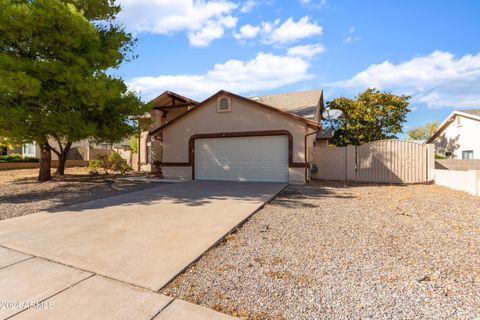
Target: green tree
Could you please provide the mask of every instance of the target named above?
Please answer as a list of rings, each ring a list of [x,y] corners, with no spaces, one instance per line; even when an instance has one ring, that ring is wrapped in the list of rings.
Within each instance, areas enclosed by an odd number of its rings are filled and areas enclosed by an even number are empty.
[[[0,0],[0,136],[4,137],[11,143],[20,144],[26,142],[36,141],[41,150],[40,161],[39,181],[50,180],[51,151],[55,152],[60,160],[56,172],[63,174],[66,156],[73,142],[88,138],[99,141],[114,142],[136,131],[133,120],[145,112],[145,107],[134,93],[128,91],[122,80],[106,74],[106,70],[118,67],[123,61],[133,58],[132,49],[135,41],[114,20],[120,9],[112,0],[72,0],[68,1],[50,0]],[[56,143],[51,145],[53,139]]]
[[[353,99],[342,97],[337,98],[331,101],[327,102],[327,107],[343,111],[343,116],[334,123],[335,133],[331,143],[337,146],[354,145],[359,145],[373,141],[385,139],[395,139],[397,134],[402,132],[402,125],[406,120],[406,115],[410,110],[408,109],[410,97],[403,95],[399,96],[388,92],[382,92],[373,88],[369,88]]]
[[[139,134],[135,134],[130,137],[128,142],[131,149],[132,153],[137,153],[138,151],[138,146]]]
[[[435,132],[438,128],[439,126],[438,122],[430,122],[425,125],[425,126],[412,129],[407,132],[409,141],[410,140],[425,140],[431,137]]]

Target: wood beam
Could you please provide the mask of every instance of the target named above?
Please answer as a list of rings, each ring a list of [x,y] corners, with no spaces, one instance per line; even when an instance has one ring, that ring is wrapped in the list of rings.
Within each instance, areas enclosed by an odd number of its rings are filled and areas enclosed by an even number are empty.
[[[166,106],[157,106],[153,108],[156,109],[160,109],[158,110],[167,109],[172,109],[179,108],[188,107],[192,106],[192,104],[184,103],[182,104],[177,104]]]

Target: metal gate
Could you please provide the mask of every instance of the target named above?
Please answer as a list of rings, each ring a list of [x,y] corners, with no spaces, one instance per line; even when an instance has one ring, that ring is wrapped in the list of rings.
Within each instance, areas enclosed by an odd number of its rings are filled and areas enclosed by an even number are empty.
[[[318,173],[313,176],[313,178],[330,180],[350,180],[364,182],[389,183],[417,183],[431,181],[434,167],[434,152],[433,145],[429,144],[420,144],[415,142],[398,140],[384,140],[373,142],[356,147],[352,146],[335,148],[327,147],[316,147],[314,150],[314,159],[313,163],[318,167]]]

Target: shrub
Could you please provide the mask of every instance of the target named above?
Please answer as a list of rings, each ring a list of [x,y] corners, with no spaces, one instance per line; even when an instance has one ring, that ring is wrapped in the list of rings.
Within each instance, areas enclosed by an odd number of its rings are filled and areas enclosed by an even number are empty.
[[[91,173],[96,174],[98,174],[98,170],[101,166],[101,161],[99,160],[90,160],[89,163],[88,168],[89,168]]]
[[[37,162],[40,160],[37,158],[32,157],[28,157],[22,158],[23,157],[19,154],[9,154],[11,155],[1,156],[0,157],[0,162],[4,163],[21,162]]]
[[[122,158],[120,154],[116,152],[112,152],[109,156],[108,158],[109,166],[112,170],[117,171],[119,171],[122,175],[131,170],[131,168],[126,160],[127,159]]]
[[[109,162],[109,156],[107,155],[100,155],[99,158],[100,166],[98,167],[102,167],[105,173],[105,174],[109,174],[107,170],[111,168],[110,160]]]
[[[24,157],[22,161],[20,162],[39,162],[39,158],[31,157]]]

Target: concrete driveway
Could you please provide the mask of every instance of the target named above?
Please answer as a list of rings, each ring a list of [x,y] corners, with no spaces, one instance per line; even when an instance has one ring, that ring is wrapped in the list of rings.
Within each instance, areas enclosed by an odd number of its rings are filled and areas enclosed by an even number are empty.
[[[70,207],[54,212],[44,212],[7,220],[0,221],[0,245],[5,252],[0,251],[0,281],[5,297],[29,297],[36,289],[46,298],[61,292],[58,297],[67,301],[78,298],[64,296],[77,294],[81,297],[89,292],[97,292],[99,298],[108,296],[109,286],[115,291],[114,286],[109,281],[117,280],[121,286],[133,285],[135,290],[158,291],[204,252],[283,189],[284,184],[268,183],[244,183],[209,181],[194,181],[174,184],[162,184],[157,187],[103,199]],[[150,316],[153,310],[160,310],[172,300],[162,295],[152,297],[147,294],[139,298],[153,308],[144,314]],[[44,286],[50,287],[53,282],[53,288],[38,289],[42,284],[31,284],[27,278],[37,276],[36,270],[46,270]],[[19,286],[29,294],[4,291],[6,287],[15,292]],[[175,302],[169,310],[173,310],[174,306],[183,310],[184,304]],[[19,273],[24,277],[21,282],[17,276],[12,283],[10,278]],[[63,273],[64,277],[59,280],[55,277]],[[61,272],[54,268],[68,268]],[[54,280],[48,281],[48,277],[54,277]],[[72,310],[71,305],[64,310]],[[96,286],[102,288],[95,291]],[[18,316],[28,314],[24,312]]]

